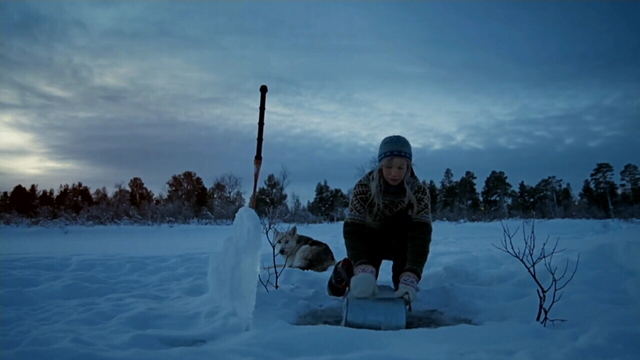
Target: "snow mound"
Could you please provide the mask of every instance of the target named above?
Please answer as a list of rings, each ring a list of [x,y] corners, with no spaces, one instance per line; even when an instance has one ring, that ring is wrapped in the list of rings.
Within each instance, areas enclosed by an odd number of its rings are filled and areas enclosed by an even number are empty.
[[[211,256],[208,276],[209,292],[212,302],[220,305],[223,311],[229,313],[229,315],[238,319],[238,326],[244,330],[248,330],[252,323],[256,297],[257,284],[260,267],[260,254],[262,243],[262,230],[259,218],[253,209],[246,207],[239,209],[233,224],[233,235],[227,238],[224,243],[222,253],[213,253]]]

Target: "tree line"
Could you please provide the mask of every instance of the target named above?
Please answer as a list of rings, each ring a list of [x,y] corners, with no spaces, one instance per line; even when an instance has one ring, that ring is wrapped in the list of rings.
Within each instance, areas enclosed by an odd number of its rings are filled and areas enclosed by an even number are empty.
[[[109,224],[132,223],[138,224],[213,223],[227,223],[233,221],[235,213],[249,201],[243,196],[241,180],[231,173],[216,177],[209,188],[195,172],[186,171],[167,180],[167,193],[156,195],[146,187],[141,178],[133,177],[126,187],[119,183],[111,195],[104,186],[93,191],[80,182],[62,185],[57,189],[39,190],[37,183],[27,187],[18,185],[0,195],[0,221],[5,224],[34,224],[55,222],[89,224]],[[532,186],[521,182],[515,187],[509,183],[507,175],[501,171],[492,171],[485,179],[482,187],[478,189],[476,174],[468,170],[457,181],[451,169],[446,169],[440,183],[423,181],[430,194],[433,220],[460,221],[488,221],[511,218],[591,218],[595,219],[614,218],[627,219],[640,217],[640,172],[635,164],[626,164],[619,174],[619,183],[614,180],[615,172],[613,166],[608,163],[598,163],[575,196],[571,185],[551,175]],[[289,171],[283,167],[279,174],[269,174],[256,194],[256,213],[263,218],[269,216],[286,223],[311,223],[341,221],[345,218],[351,191],[345,193],[340,189],[330,187],[326,180],[317,184],[314,199],[303,204],[295,193],[287,195]]]
[[[446,170],[443,178],[438,186],[431,180],[427,185],[431,196],[432,206],[437,219],[479,221],[513,218],[590,218],[594,219],[615,218],[627,219],[640,217],[640,172],[635,164],[627,164],[619,174],[620,183],[616,183],[614,177],[615,173],[612,165],[608,163],[597,163],[589,178],[585,179],[579,192],[576,197],[570,184],[553,176],[542,179],[536,185],[530,185],[520,182],[515,189],[509,182],[508,178],[503,171],[492,171],[485,180],[482,189],[478,192],[476,188],[476,176],[468,171],[459,180],[455,180],[450,169]]]

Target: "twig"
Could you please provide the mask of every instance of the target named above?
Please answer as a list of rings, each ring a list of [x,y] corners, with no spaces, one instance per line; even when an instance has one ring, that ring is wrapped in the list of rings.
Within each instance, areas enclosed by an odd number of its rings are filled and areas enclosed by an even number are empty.
[[[267,210],[267,215],[261,222],[268,242],[272,250],[272,266],[266,267],[263,264],[262,270],[265,270],[268,274],[267,280],[263,280],[261,275],[258,276],[261,283],[268,292],[268,286],[272,286],[275,290],[279,288],[279,279],[286,266],[283,266],[282,269],[278,270],[276,246],[277,246],[276,240],[278,232],[280,215],[279,209],[274,210],[272,207]],[[270,281],[273,275],[274,281]],[[285,265],[287,260],[285,259]]]
[[[577,271],[580,258],[579,254],[574,268],[569,277],[565,279],[568,274],[569,266],[569,260],[566,261],[565,266],[561,274],[558,273],[558,268],[552,265],[553,259],[555,255],[564,251],[564,249],[558,249],[559,237],[554,243],[552,249],[548,252],[549,238],[548,236],[537,253],[536,248],[535,221],[534,219],[528,236],[524,224],[522,230],[524,247],[522,250],[514,245],[513,239],[518,230],[512,233],[506,224],[501,222],[503,232],[503,236],[500,247],[492,244],[497,249],[510,255],[518,260],[525,268],[534,281],[537,287],[536,291],[539,301],[538,311],[535,319],[545,327],[549,321],[553,324],[557,321],[564,322],[566,319],[553,319],[549,318],[549,314],[554,305],[561,300],[563,294],[563,290],[574,277]],[[539,279],[536,267],[542,262],[544,267],[551,276],[550,283],[545,287]]]

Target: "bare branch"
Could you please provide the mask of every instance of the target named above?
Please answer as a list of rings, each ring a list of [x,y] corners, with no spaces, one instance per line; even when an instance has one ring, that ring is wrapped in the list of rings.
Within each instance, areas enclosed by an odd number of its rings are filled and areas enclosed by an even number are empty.
[[[497,249],[508,254],[518,260],[525,268],[534,281],[537,287],[536,291],[539,301],[539,305],[536,317],[536,321],[540,322],[544,327],[549,321],[553,324],[557,321],[564,322],[564,319],[553,319],[549,318],[549,313],[555,304],[561,300],[563,293],[562,291],[574,277],[577,271],[580,257],[578,253],[578,258],[575,266],[569,277],[565,281],[569,268],[569,260],[567,260],[561,274],[558,273],[558,267],[552,265],[553,259],[555,255],[564,251],[565,249],[558,249],[559,239],[558,237],[550,251],[548,249],[550,237],[548,235],[537,252],[536,248],[535,219],[531,225],[529,233],[527,235],[525,223],[523,226],[522,231],[524,247],[522,250],[514,245],[513,240],[515,234],[518,230],[513,233],[509,230],[508,226],[502,223],[503,232],[503,236],[500,247],[492,244]],[[551,276],[550,283],[545,287],[539,279],[536,267],[542,262],[546,270]]]
[[[260,220],[263,228],[263,231],[272,250],[272,265],[267,267],[262,266],[263,271],[267,272],[268,276],[266,280],[263,280],[260,276],[260,281],[267,291],[269,286],[273,287],[275,289],[279,289],[279,279],[286,266],[283,266],[279,269],[277,262],[278,253],[276,252],[277,240],[277,233],[281,232],[280,223],[282,208],[272,208],[267,209],[267,213],[265,217]],[[284,182],[289,175],[284,167],[281,176]],[[273,281],[271,280],[273,276]]]

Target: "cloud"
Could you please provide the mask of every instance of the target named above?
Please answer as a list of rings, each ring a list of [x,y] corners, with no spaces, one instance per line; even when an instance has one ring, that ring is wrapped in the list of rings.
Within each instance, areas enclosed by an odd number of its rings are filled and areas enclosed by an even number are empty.
[[[53,159],[49,155],[47,149],[42,146],[32,134],[20,131],[13,128],[3,119],[0,123],[0,131],[1,137],[0,151],[5,155],[0,158],[0,173],[16,173],[29,176],[42,176],[52,171],[63,170],[71,170],[75,167],[70,163]]]

